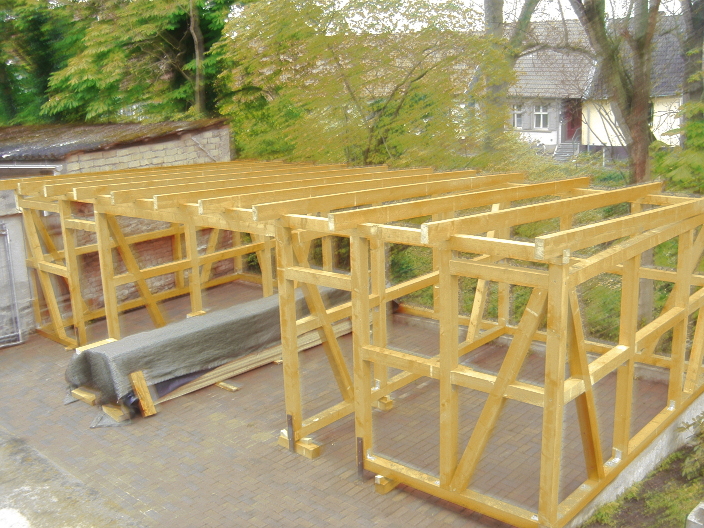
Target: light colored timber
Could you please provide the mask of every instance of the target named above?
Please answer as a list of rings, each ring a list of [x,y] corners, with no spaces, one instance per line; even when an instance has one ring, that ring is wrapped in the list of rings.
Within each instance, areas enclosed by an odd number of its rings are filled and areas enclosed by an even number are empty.
[[[363,223],[375,223],[384,224],[405,219],[416,218],[449,211],[459,211],[465,209],[490,205],[495,203],[527,199],[547,195],[558,195],[579,187],[585,187],[589,185],[589,178],[575,178],[562,181],[523,185],[519,185],[491,190],[475,190],[445,197],[429,198],[417,200],[407,203],[390,204],[376,207],[371,207],[358,211],[351,211],[335,212],[328,215],[332,230],[337,230],[349,229]],[[514,178],[508,178],[500,183],[511,183],[520,181],[522,173],[516,173]],[[487,180],[493,184],[496,180]]]
[[[118,422],[122,422],[130,419],[130,412],[125,406],[117,404],[107,404],[102,406],[102,411],[114,420]]]
[[[278,201],[270,203],[259,203],[253,206],[256,220],[272,219],[283,213],[301,211],[318,211],[322,209],[330,210],[371,204],[384,201],[396,200],[416,196],[427,196],[440,193],[473,189],[510,182],[524,177],[514,174],[490,176],[472,176],[462,172],[433,173],[434,179],[429,176],[417,177],[416,181],[425,178],[426,182],[415,182],[408,178],[386,178],[380,181],[370,191],[369,186],[359,185],[355,188],[343,189],[338,190],[346,194],[338,194],[334,188],[321,188],[318,193],[295,200]]]
[[[52,185],[44,186],[44,196],[57,196],[68,192],[72,194],[72,198],[78,201],[98,195],[104,195],[119,191],[130,191],[137,188],[146,192],[139,194],[134,193],[134,197],[188,191],[190,185],[202,184],[204,189],[231,186],[235,181],[244,186],[257,180],[266,183],[302,181],[307,178],[325,180],[339,176],[355,174],[371,175],[386,172],[383,168],[358,168],[354,169],[335,167],[329,168],[319,167],[279,169],[271,168],[264,170],[250,170],[237,172],[225,171],[213,174],[190,176],[186,173],[180,177],[169,176],[164,178],[142,177],[131,178],[118,181],[110,180]]]
[[[472,179],[473,171],[465,172],[432,173],[422,170],[405,175],[372,180],[364,180],[344,183],[269,190],[254,189],[247,192],[242,191],[209,198],[198,199],[199,213],[218,212],[229,208],[258,206],[255,213],[256,221],[272,220],[287,212],[296,213],[334,209],[353,206],[363,197],[369,203],[385,200],[384,196],[392,196],[388,199],[429,195],[437,192],[450,192],[467,185]],[[370,192],[377,193],[377,199],[370,196]],[[344,194],[352,195],[345,199]],[[282,204],[282,200],[288,203]],[[432,189],[443,189],[438,191]]]
[[[503,210],[477,214],[444,221],[422,224],[423,242],[434,242],[447,239],[454,234],[477,234],[486,232],[490,230],[508,227],[562,216],[565,211],[579,212],[633,200],[659,191],[662,183],[652,183],[611,191],[605,191],[591,195],[560,199],[547,202],[517,207]]]
[[[696,269],[704,248],[704,210],[698,198],[660,195],[658,182],[616,190],[589,189],[587,178],[541,183],[524,183],[520,174],[477,176],[474,172],[436,173],[429,169],[387,172],[385,167],[352,169],[341,166],[249,162],[24,179],[8,185],[20,193],[27,225],[33,228],[28,237],[28,264],[37,294],[33,305],[42,333],[71,346],[86,343],[80,332],[85,323],[107,315],[110,338],[119,338],[119,312],[144,305],[153,310],[160,300],[188,293],[187,269],[198,289],[234,280],[261,282],[266,293],[274,292],[272,247],[276,243],[276,278],[280,297],[286,428],[278,441],[295,452],[315,456],[321,450],[308,436],[354,413],[358,471],[380,474],[384,487],[402,483],[517,526],[560,528],[603,487],[704,389],[701,368],[704,345],[704,321],[694,331],[690,362],[684,358],[688,322],[704,303],[704,280]],[[496,417],[507,400],[515,400],[541,409],[541,470],[537,513],[470,490],[477,457],[492,446]],[[429,423],[440,439],[438,467],[422,474],[413,460],[392,463],[375,452],[379,431],[371,417],[390,402],[403,413],[404,399],[393,400],[393,392],[426,378],[439,384],[439,423]],[[387,345],[386,308],[393,299],[432,286],[433,311],[402,306],[400,311],[440,321],[439,355],[428,357],[392,349]],[[601,272],[619,275],[622,286],[618,344],[597,343],[584,336],[583,317],[576,293]],[[309,333],[323,342],[341,397],[313,416],[304,416],[301,394],[308,378],[299,357],[299,339]],[[670,372],[668,407],[632,436],[628,422],[641,403],[633,395],[634,363],[655,365]],[[575,402],[586,474],[584,482],[568,497],[558,497],[565,405]],[[388,244],[431,248],[434,260],[426,273],[394,286],[387,286]],[[612,460],[604,462],[592,385],[616,372],[617,382]],[[168,236],[173,259],[148,269],[131,266],[116,275],[113,250],[128,253],[135,244]],[[82,256],[98,250],[106,299],[106,309],[87,309],[74,285],[80,282]],[[662,312],[639,330],[635,325],[639,278],[675,284]],[[466,389],[490,395],[466,450],[458,451],[458,411]],[[497,376],[481,372],[460,363],[461,358],[504,335],[513,340]],[[533,340],[547,343],[545,383],[525,384],[514,376]],[[117,304],[116,286],[132,281],[143,282],[160,273],[174,273],[175,289],[141,293],[139,298]],[[678,238],[677,269],[650,269],[639,264],[643,251]],[[111,232],[117,216],[166,222],[170,228],[131,236]],[[631,202],[631,211],[622,216],[574,228],[580,212]],[[528,308],[518,325],[511,322],[509,287],[534,288]],[[336,337],[339,324],[354,325],[352,371],[348,373]],[[335,269],[332,236],[350,238],[351,273]],[[526,240],[517,238],[511,227],[547,219],[556,232]],[[351,290],[353,300],[330,308],[323,306],[318,284]],[[461,276],[478,282],[472,315],[459,314]],[[71,216],[73,199],[94,204],[96,222]],[[242,256],[254,252],[262,265],[263,276],[242,273]],[[314,239],[322,239],[322,270],[311,268],[307,255]],[[311,315],[296,319],[294,287],[302,287]],[[213,264],[232,258],[236,269],[231,275],[210,279]],[[62,214],[61,233],[47,230],[39,210]],[[674,331],[670,355],[654,354],[655,345],[669,329]],[[486,303],[495,282],[498,302],[496,321],[486,321]],[[98,243],[75,246],[70,243],[79,231],[97,232]],[[73,314],[58,311],[65,281],[69,287]],[[244,366],[232,364],[196,383],[209,383]],[[211,231],[203,255],[192,244],[205,228]],[[433,217],[419,228],[395,222],[429,216]],[[224,231],[232,231],[232,247],[216,249]],[[491,212],[457,217],[464,210],[491,205]],[[588,247],[593,256],[578,259],[574,253]],[[252,236],[252,243],[242,245],[242,232]],[[547,316],[547,329],[540,329],[541,313]],[[248,358],[247,369],[258,359]]]
[[[111,204],[129,203],[136,200],[154,198],[154,209],[162,209],[176,206],[180,203],[206,198],[210,198],[255,192],[279,190],[293,190],[301,188],[327,186],[342,186],[362,181],[369,182],[377,180],[379,184],[387,178],[400,180],[404,178],[417,179],[412,177],[431,173],[425,169],[410,169],[381,173],[372,172],[368,173],[361,170],[352,170],[338,171],[322,176],[314,174],[305,174],[303,179],[296,179],[292,178],[288,180],[260,178],[210,180],[176,185],[155,186],[148,186],[139,189],[115,190],[110,191],[110,200]],[[384,174],[384,179],[379,179],[380,174]],[[422,181],[428,177],[420,177]]]
[[[98,397],[98,393],[91,389],[84,387],[78,387],[78,388],[71,390],[71,395],[77,399],[92,406],[96,405]]]
[[[155,415],[157,411],[156,411],[149,387],[142,371],[137,371],[129,374],[130,381],[135,394],[139,401],[139,405],[142,416],[147,417]]]
[[[704,199],[698,199],[680,204],[663,207],[634,214],[624,218],[619,218],[588,225],[557,233],[536,238],[536,258],[547,259],[555,257],[561,254],[564,248],[568,245],[572,251],[581,249],[635,234],[645,230],[653,229],[665,223],[680,222],[704,213]]]

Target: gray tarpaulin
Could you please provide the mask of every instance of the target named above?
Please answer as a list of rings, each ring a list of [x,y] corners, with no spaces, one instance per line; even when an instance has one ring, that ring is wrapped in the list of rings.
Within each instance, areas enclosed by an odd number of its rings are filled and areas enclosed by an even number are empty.
[[[278,302],[278,294],[187,319],[153,330],[129,336],[114,342],[98,346],[73,355],[66,370],[66,380],[73,386],[87,386],[101,391],[101,403],[115,402],[132,391],[128,375],[136,371],[143,371],[149,383],[154,384],[195,372],[214,368],[240,357],[276,346],[280,343],[280,328]],[[327,307],[331,307],[349,300],[349,292],[320,288]],[[297,289],[296,301],[299,314],[308,314],[302,293]]]

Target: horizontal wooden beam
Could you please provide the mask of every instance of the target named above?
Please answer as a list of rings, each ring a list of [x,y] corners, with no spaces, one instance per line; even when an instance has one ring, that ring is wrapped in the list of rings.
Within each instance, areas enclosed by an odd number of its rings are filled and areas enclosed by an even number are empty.
[[[421,491],[507,523],[518,528],[538,528],[537,515],[530,511],[492,497],[470,490],[466,490],[462,492],[454,492],[440,486],[438,477],[420,471],[382,457],[375,453],[370,452],[365,455],[364,467],[369,470],[412,487]]]
[[[570,270],[570,284],[572,288],[601,273],[609,272],[618,265],[642,253],[647,250],[690,230],[694,229],[698,226],[704,224],[704,215],[697,215],[679,222],[672,223],[669,219],[665,225],[660,225],[634,236],[630,239],[621,242],[573,265]],[[640,268],[643,275],[651,273],[644,268]]]
[[[200,264],[207,264],[216,262],[231,258],[248,254],[258,251],[261,251],[264,247],[264,243],[259,242],[222,250],[199,256],[198,260]]]
[[[342,290],[351,291],[351,276],[343,274],[320,270],[295,266],[285,268],[284,273],[286,279],[293,280],[308,284],[312,284]]]
[[[548,259],[560,256],[565,249],[574,251],[606,242],[633,235],[667,224],[678,223],[704,212],[704,199],[698,199],[680,204],[667,206],[634,214],[628,216],[600,222],[535,238],[537,259]]]
[[[68,278],[68,271],[65,265],[61,265],[59,264],[46,261],[37,261],[36,264],[36,268],[40,270],[54,275],[57,275]]]
[[[438,213],[459,211],[465,209],[537,197],[562,194],[579,187],[588,187],[590,178],[583,177],[551,182],[520,185],[484,191],[480,190],[448,196],[418,200],[411,202],[372,207],[362,210],[346,211],[329,214],[331,226],[335,229],[350,229],[361,223],[374,223],[385,224],[405,219],[422,217]],[[514,173],[515,179],[508,179],[501,183],[514,183],[520,181],[524,177],[523,173]]]
[[[603,191],[599,193],[522,206],[446,220],[426,223],[421,226],[423,241],[435,244],[448,239],[451,235],[460,234],[478,234],[490,231],[557,217],[567,214],[572,214],[615,204],[632,201],[660,190],[662,184],[657,182],[610,191]],[[541,260],[544,258],[536,253],[535,258]]]
[[[422,376],[439,379],[439,359],[436,357],[430,358],[409,353],[372,345],[367,345],[363,347],[363,352],[367,360],[383,365]]]
[[[386,172],[386,167],[352,168],[337,165],[290,168],[275,167],[263,168],[253,167],[236,171],[230,170],[222,170],[214,172],[174,172],[161,177],[147,176],[131,178],[100,180],[89,182],[46,185],[44,189],[44,196],[53,196],[67,193],[74,199],[79,201],[114,192],[147,189],[152,189],[141,196],[150,196],[183,190],[188,190],[190,185],[199,185],[203,188],[227,187],[237,183],[245,185],[258,181],[262,183],[270,183],[282,181],[294,181],[308,179],[317,176],[321,178],[351,174]]]
[[[452,235],[449,240],[449,245],[452,250],[469,253],[484,254],[501,259],[508,258],[526,261],[531,261],[535,260],[535,244],[533,243],[486,237],[471,235]]]
[[[282,193],[278,196],[272,195],[268,201],[264,196],[253,201],[245,197],[241,197],[251,202],[255,220],[261,221],[278,219],[282,214],[301,213],[310,213],[355,207],[377,203],[472,189],[478,186],[493,185],[509,180],[509,176],[493,176],[481,177],[467,176],[460,172],[447,172],[424,176],[426,181],[412,181],[410,177],[403,179],[389,178],[372,182],[360,182],[354,186],[347,184],[348,189],[320,188],[311,188],[307,193],[303,190]],[[303,195],[296,198],[296,194]]]
[[[140,179],[145,177],[158,178],[176,173],[185,174],[214,174],[225,171],[233,173],[242,171],[262,169],[269,167],[283,167],[283,161],[252,161],[246,162],[239,160],[234,161],[181,165],[145,167],[112,171],[104,171],[64,174],[21,178],[19,182],[20,194],[32,194],[41,193],[47,184],[91,182],[100,181],[117,182],[136,178]],[[297,164],[287,164],[292,166]]]
[[[496,264],[488,264],[467,260],[450,260],[450,273],[453,275],[481,279],[489,281],[547,289],[548,285],[548,273],[544,271],[520,267]]]
[[[18,205],[20,208],[31,209],[50,212],[55,213],[59,213],[60,208],[58,202],[40,201],[42,200],[29,199],[18,197],[17,200]]]
[[[96,226],[95,221],[91,220],[76,219],[72,218],[67,218],[64,222],[65,227],[68,229],[81,230],[83,231],[96,232]]]
[[[406,169],[385,173],[385,178],[378,178],[362,180],[358,179],[350,182],[302,186],[291,185],[286,188],[273,188],[250,186],[246,189],[240,189],[236,192],[228,192],[210,197],[200,197],[198,201],[200,214],[220,212],[224,209],[235,207],[248,208],[258,204],[267,204],[271,202],[302,200],[318,197],[339,194],[352,193],[367,189],[381,189],[416,183],[435,182],[441,180],[448,180],[459,179],[469,177],[463,173],[434,173],[429,169]],[[294,213],[306,213],[331,210],[330,198],[322,207],[310,209],[306,208],[282,208],[280,214],[275,216],[277,219],[281,214]],[[266,219],[258,216],[258,220]],[[474,175],[474,170],[468,172]]]
[[[311,187],[320,188],[319,194],[325,194],[324,188],[345,190],[350,185],[352,190],[364,184],[359,182],[367,182],[368,187],[374,182],[380,185],[387,180],[406,178],[412,180],[424,176],[432,176],[432,169],[407,169],[385,172],[368,172],[356,169],[339,171],[339,175],[322,176],[328,173],[316,175],[307,174],[305,179],[290,179],[279,181],[269,181],[259,178],[252,178],[245,181],[232,179],[166,187],[149,187],[142,189],[110,192],[112,204],[128,203],[138,198],[153,198],[153,209],[165,209],[202,199],[266,192],[279,191],[282,196],[290,195],[294,197],[298,196],[297,191]]]

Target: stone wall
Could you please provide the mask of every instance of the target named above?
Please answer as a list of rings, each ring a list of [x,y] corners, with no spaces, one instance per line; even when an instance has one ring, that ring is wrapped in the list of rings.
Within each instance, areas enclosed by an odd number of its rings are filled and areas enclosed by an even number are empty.
[[[77,153],[66,158],[63,173],[74,173],[119,170],[146,167],[230,161],[230,140],[228,128],[216,128],[200,132],[193,132],[185,133],[168,141],[152,142],[142,145],[93,152]]]

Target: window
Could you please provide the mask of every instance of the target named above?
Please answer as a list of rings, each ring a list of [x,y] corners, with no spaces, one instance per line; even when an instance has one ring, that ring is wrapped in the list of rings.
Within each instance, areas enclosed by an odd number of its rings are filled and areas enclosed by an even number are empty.
[[[648,116],[648,125],[652,128],[654,121],[654,104],[652,101],[649,103]]]
[[[534,112],[534,127],[537,129],[548,129],[548,105],[536,105]]]
[[[523,128],[523,106],[519,104],[513,104],[512,107],[512,118],[511,125],[515,128]]]

